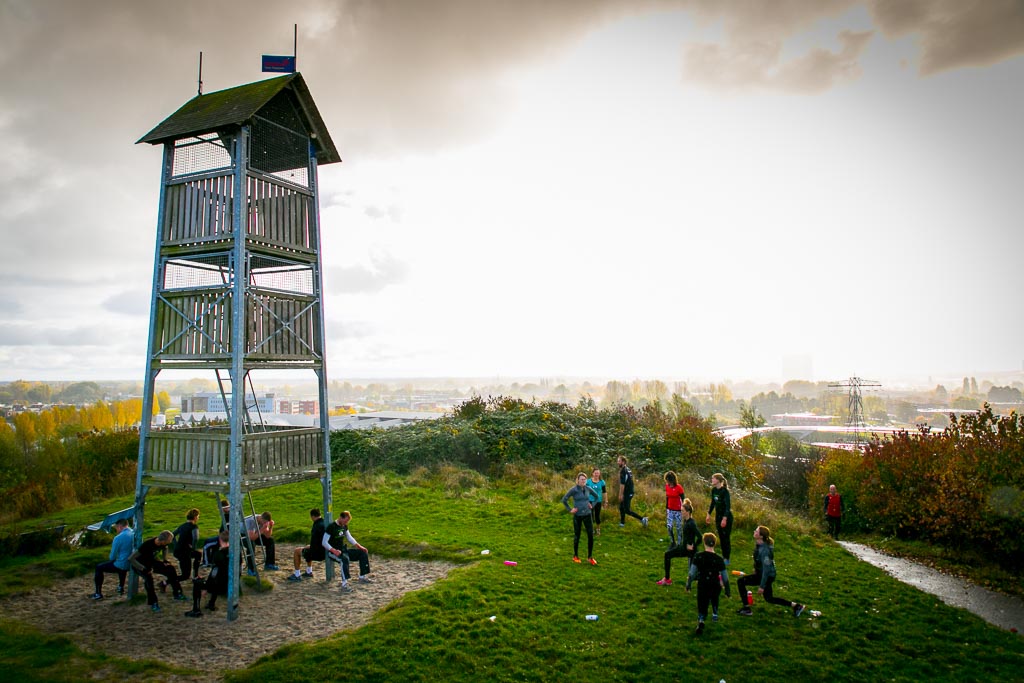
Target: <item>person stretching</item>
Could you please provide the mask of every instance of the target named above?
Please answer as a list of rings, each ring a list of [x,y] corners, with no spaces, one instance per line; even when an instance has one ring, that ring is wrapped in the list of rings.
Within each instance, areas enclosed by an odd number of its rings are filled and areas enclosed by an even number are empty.
[[[700,532],[695,522],[692,518],[692,503],[688,498],[683,500],[682,505],[683,527],[681,533],[680,543],[670,548],[664,555],[664,576],[661,580],[657,581],[657,585],[673,585],[670,577],[671,567],[671,560],[678,557],[688,557],[688,566],[692,566],[697,540],[700,536]]]
[[[773,595],[772,587],[777,575],[774,560],[773,541],[768,527],[761,525],[756,528],[753,534],[755,545],[753,557],[754,561],[754,574],[742,576],[738,581],[739,596],[743,606],[737,613],[744,616],[752,616],[752,608],[747,599],[747,586],[757,584],[759,592],[767,602],[786,607],[791,609],[794,617],[799,617],[805,609],[805,605],[778,597]]]

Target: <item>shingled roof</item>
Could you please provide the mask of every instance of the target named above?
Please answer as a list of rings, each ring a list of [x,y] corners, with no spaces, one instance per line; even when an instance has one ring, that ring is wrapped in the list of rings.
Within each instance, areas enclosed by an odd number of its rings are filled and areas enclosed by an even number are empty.
[[[303,79],[300,73],[286,75],[197,96],[187,102],[174,113],[141,138],[138,143],[160,144],[172,140],[221,130],[246,124],[279,93],[290,88],[303,113],[306,125],[316,147],[317,162],[321,165],[340,162],[340,157]]]

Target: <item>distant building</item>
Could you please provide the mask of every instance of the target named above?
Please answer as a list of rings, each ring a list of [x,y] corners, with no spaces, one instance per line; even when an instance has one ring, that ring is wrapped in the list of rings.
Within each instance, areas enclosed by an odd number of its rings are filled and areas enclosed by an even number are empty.
[[[787,413],[771,415],[770,423],[774,426],[798,426],[827,425],[832,423],[836,416],[828,415],[819,415],[808,412],[803,412],[799,413]]]
[[[183,395],[181,399],[181,413],[199,413],[203,412],[220,413],[226,413],[224,395],[217,392],[202,392],[191,395]],[[249,412],[275,413],[275,395],[271,393],[258,397],[249,392],[244,399]]]
[[[281,414],[304,415],[314,415],[319,414],[319,406],[317,400],[301,400],[283,399],[278,401],[278,412]]]

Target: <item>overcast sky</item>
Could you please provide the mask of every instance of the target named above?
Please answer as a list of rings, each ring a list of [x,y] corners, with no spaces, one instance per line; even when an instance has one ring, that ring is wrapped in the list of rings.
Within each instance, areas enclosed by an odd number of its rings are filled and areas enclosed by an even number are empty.
[[[143,378],[160,168],[160,148],[133,143],[195,94],[199,50],[206,93],[261,79],[260,54],[288,54],[298,23],[298,64],[345,163],[320,169],[329,378],[432,376],[812,380],[977,374],[1024,368],[1021,262],[1024,240],[1024,6],[1017,0],[779,0],[774,2],[589,0],[369,0],[344,2],[76,0],[0,0],[0,380]]]

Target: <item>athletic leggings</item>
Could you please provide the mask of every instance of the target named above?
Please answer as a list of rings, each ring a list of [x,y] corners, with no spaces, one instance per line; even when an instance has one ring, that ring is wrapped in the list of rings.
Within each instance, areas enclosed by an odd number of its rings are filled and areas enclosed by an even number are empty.
[[[631,510],[631,500],[633,496],[631,493],[630,495],[622,497],[619,503],[620,520],[620,524],[624,524],[627,515],[642,521],[642,516]]]
[[[756,573],[738,578],[738,587],[739,597],[743,606],[748,606],[747,597],[747,591],[752,589],[747,587],[759,587],[761,582],[761,573]],[[773,590],[772,588],[775,577],[768,577],[765,583],[763,598],[766,602],[786,607],[791,607],[793,602],[773,595]]]
[[[675,558],[682,557],[688,558],[688,561],[692,561],[694,550],[687,550],[685,545],[681,543],[664,552],[664,578],[670,578],[671,564],[671,560]]]
[[[726,565],[728,565],[731,557],[731,541],[732,517],[730,516],[725,527],[721,527],[721,519],[716,518],[716,522],[713,531],[719,538],[719,545],[721,549],[723,559],[725,560]]]
[[[601,519],[602,503],[598,502],[593,504],[592,511],[592,515],[594,524],[599,527],[601,523]]]
[[[578,551],[581,532],[581,527],[585,526],[587,531],[588,543],[588,547],[587,558],[592,557],[594,540],[593,523],[591,515],[574,515],[573,521],[574,529],[574,557],[580,556]]]

